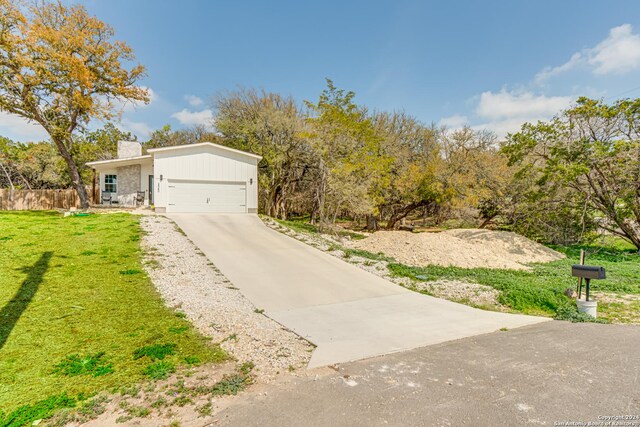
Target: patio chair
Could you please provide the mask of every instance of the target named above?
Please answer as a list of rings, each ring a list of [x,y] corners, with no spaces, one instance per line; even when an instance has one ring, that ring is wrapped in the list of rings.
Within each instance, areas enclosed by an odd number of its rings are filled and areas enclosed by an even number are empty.
[[[141,205],[144,203],[145,197],[145,191],[137,191],[136,194],[136,200],[135,198],[136,205]]]
[[[103,191],[101,195],[101,204],[106,204],[104,203],[108,202],[110,206],[112,203],[112,193],[105,191]]]

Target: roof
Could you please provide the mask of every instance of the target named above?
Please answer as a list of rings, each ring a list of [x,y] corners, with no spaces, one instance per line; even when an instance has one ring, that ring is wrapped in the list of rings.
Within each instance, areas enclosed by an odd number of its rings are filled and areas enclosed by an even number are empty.
[[[146,155],[138,156],[134,157],[122,158],[89,162],[86,163],[86,165],[91,167],[108,166],[125,166],[140,163],[145,160],[151,160],[152,156],[148,154]]]
[[[208,146],[220,149],[226,151],[231,152],[249,157],[258,159],[262,159],[262,156],[251,153],[244,151],[235,149],[218,144],[213,143],[209,142],[201,142],[203,143],[190,144],[175,146],[156,148],[147,149],[147,152],[150,153],[169,151],[176,150],[188,149],[196,147]]]

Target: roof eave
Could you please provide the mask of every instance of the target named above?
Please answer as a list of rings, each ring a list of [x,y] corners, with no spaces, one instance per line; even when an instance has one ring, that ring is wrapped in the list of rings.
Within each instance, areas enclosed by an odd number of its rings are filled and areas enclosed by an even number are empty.
[[[148,154],[147,155],[125,158],[121,158],[105,160],[89,162],[86,163],[86,165],[91,167],[100,166],[110,165],[111,164],[116,165],[120,163],[126,163],[140,161],[148,160],[152,160],[152,155]]]
[[[147,153],[152,153],[159,152],[176,150],[187,149],[203,146],[209,146],[221,149],[227,151],[253,158],[260,160],[262,156],[244,151],[235,149],[218,144],[213,143],[209,142],[202,142],[202,143],[179,145],[177,146],[163,147],[147,149]]]

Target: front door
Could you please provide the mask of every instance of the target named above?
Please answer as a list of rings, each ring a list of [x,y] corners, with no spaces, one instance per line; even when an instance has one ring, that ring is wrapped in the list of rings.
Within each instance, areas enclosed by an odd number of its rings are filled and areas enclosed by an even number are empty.
[[[153,202],[154,186],[154,179],[153,175],[149,175],[148,178],[148,193],[149,205],[153,205],[154,201]]]

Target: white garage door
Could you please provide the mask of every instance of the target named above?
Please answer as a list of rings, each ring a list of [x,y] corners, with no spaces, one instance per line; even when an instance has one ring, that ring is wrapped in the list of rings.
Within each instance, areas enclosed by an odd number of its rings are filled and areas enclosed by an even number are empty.
[[[246,213],[246,184],[237,182],[218,182],[186,181],[169,181],[168,188],[168,212],[208,212],[231,213]]]

